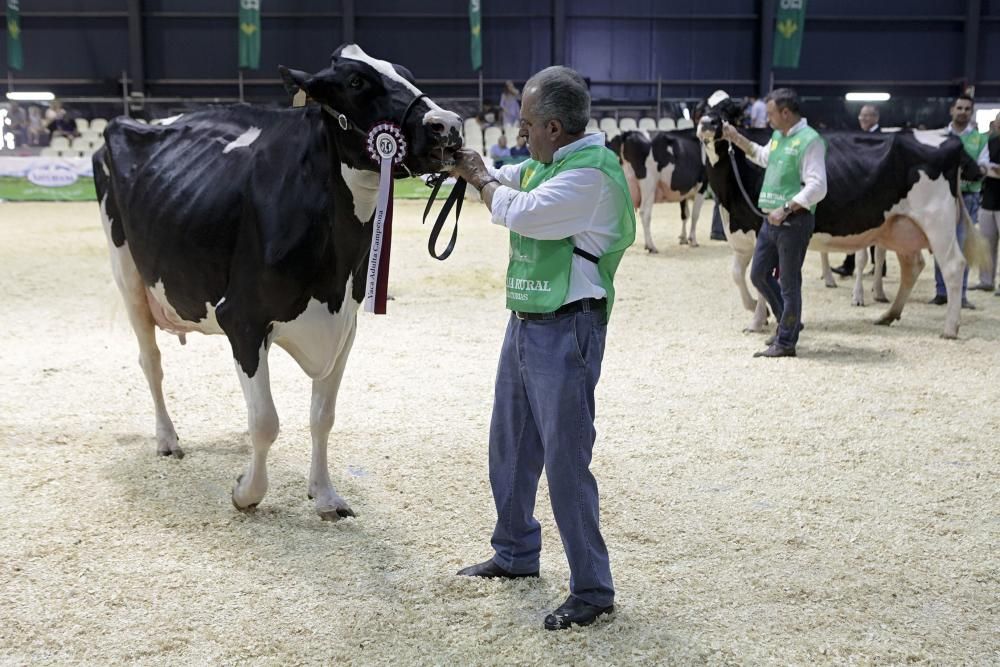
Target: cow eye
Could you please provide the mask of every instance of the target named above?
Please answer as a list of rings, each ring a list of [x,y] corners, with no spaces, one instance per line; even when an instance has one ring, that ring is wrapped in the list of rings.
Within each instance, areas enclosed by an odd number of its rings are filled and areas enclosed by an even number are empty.
[[[349,86],[353,89],[358,89],[362,88],[363,84],[363,80],[360,76],[356,76],[351,78],[349,82]]]

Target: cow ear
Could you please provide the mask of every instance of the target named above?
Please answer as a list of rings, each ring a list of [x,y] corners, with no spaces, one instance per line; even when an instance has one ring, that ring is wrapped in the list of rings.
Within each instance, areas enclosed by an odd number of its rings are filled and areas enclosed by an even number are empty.
[[[289,95],[294,96],[300,90],[305,90],[306,85],[310,77],[308,73],[301,71],[287,68],[279,64],[278,70],[285,88]]]
[[[397,64],[393,64],[395,71],[406,80],[410,83],[415,85],[415,79],[411,72],[407,68]]]

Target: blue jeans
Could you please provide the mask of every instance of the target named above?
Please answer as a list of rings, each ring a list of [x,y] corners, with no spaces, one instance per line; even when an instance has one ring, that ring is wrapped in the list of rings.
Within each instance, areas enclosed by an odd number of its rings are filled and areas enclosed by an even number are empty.
[[[808,245],[815,226],[814,215],[805,210],[790,215],[780,227],[765,222],[758,233],[750,275],[752,283],[765,298],[778,321],[778,334],[776,345],[787,348],[794,348],[798,340],[801,321],[802,301],[801,295],[802,277],[801,271]],[[774,268],[779,270],[779,278],[774,277]]]
[[[512,573],[526,573],[538,570],[541,547],[541,527],[533,515],[538,484],[543,467],[547,476],[551,505],[570,568],[570,593],[591,605],[610,606],[615,597],[608,552],[599,529],[599,502],[597,482],[589,470],[596,433],[594,426],[595,406],[594,391],[600,376],[607,327],[602,312],[581,312],[563,315],[550,320],[521,320],[512,314],[504,338],[497,372],[489,447],[489,476],[497,513],[497,521],[491,543],[495,551],[494,562]]]
[[[973,222],[977,221],[980,199],[980,193],[976,192],[968,192],[962,194],[963,200]],[[936,295],[941,296],[947,296],[946,287],[938,264],[935,258],[934,266],[935,270],[935,277]],[[960,222],[956,228],[956,235],[960,250],[963,245],[965,240],[965,229]],[[967,265],[963,273],[961,296],[963,303],[966,299],[968,276],[969,270]]]

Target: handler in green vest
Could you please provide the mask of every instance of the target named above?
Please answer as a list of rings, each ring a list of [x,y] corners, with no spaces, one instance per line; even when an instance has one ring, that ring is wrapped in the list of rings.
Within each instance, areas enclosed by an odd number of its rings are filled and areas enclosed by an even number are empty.
[[[769,216],[758,234],[751,271],[751,281],[767,301],[778,322],[777,333],[768,340],[766,350],[755,353],[754,357],[794,357],[801,326],[801,271],[808,245],[814,229],[816,205],[827,195],[827,182],[825,162],[826,147],[824,141],[801,115],[799,99],[793,89],[783,88],[773,91],[766,99],[767,118],[774,131],[769,145],[761,146],[752,142],[727,123],[723,131],[726,139],[743,150],[749,159],[766,169],[757,206]],[[774,275],[776,267],[778,271],[777,280]]]
[[[457,573],[466,576],[509,579],[539,576],[541,529],[533,515],[538,483],[544,467],[553,512],[570,567],[570,596],[543,621],[544,628],[554,630],[588,624],[613,611],[614,592],[608,552],[599,528],[598,485],[589,469],[595,438],[595,388],[601,373],[607,325],[615,299],[614,277],[619,261],[636,236],[633,205],[624,175],[615,155],[605,147],[604,133],[584,134],[590,115],[590,98],[585,81],[574,70],[556,66],[540,71],[524,85],[519,135],[527,138],[531,158],[519,164],[490,169],[476,152],[464,149],[457,154],[455,172],[478,189],[496,224],[510,229],[506,300],[510,315],[499,359],[489,439],[489,476],[498,517],[491,541],[493,557]]]
[[[957,97],[950,108],[950,113],[952,120],[947,129],[949,134],[957,136],[962,141],[968,155],[980,165],[980,178],[973,180],[961,180],[961,188],[963,201],[973,223],[977,223],[982,183],[982,177],[986,172],[989,160],[987,147],[989,136],[979,132],[974,117],[974,100],[970,95],[962,94]],[[928,303],[937,305],[947,304],[947,295],[945,283],[935,258],[935,280],[936,294]],[[975,310],[975,306],[967,300],[968,265],[963,274],[961,298],[963,308]],[[960,249],[965,243],[965,228],[959,223],[955,230]],[[977,285],[971,289],[992,289],[991,286]]]

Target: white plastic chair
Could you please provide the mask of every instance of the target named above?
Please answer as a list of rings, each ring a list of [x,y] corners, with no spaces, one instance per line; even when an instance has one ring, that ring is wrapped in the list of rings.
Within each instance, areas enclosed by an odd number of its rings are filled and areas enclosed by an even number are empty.
[[[50,147],[59,150],[70,149],[70,142],[68,138],[64,136],[56,136],[51,138]]]
[[[643,130],[653,130],[657,129],[657,124],[656,120],[650,117],[644,117],[639,119],[638,124],[638,129]]]
[[[599,122],[599,128],[605,132],[606,134],[614,130],[617,135],[618,131],[618,123],[616,119],[608,117],[604,117]]]
[[[695,125],[692,120],[687,118],[678,119],[676,125],[677,129],[686,129],[691,128]]]
[[[91,139],[80,137],[72,140],[70,147],[73,150],[90,153],[92,150],[92,144]]]
[[[90,129],[99,132],[103,132],[106,127],[108,123],[107,119],[101,118],[95,118],[90,121]]]
[[[670,117],[661,117],[657,123],[657,128],[661,130],[671,130],[676,129],[676,124],[674,119]]]
[[[589,118],[587,125],[587,130],[592,131],[599,129],[598,121],[594,118]]]
[[[621,131],[616,127],[603,131],[605,132],[606,142],[621,134]]]
[[[83,133],[89,129],[89,121],[84,118],[76,118],[75,120],[76,128],[78,133]]]
[[[623,132],[636,130],[638,126],[636,120],[633,118],[627,118],[620,119],[619,124],[619,129]]]
[[[51,147],[41,148],[40,155],[42,157],[60,157],[60,149]]]

